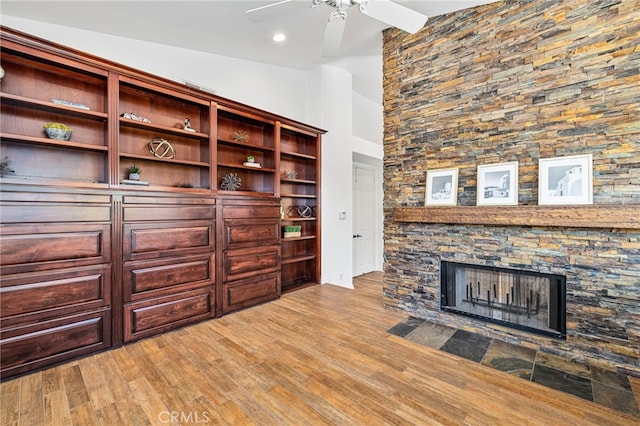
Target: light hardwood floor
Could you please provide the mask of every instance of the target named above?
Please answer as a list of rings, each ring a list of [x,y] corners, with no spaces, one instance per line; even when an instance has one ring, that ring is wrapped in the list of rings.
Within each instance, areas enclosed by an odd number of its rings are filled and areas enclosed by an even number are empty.
[[[383,309],[381,305],[381,273],[374,273],[355,279],[355,291],[328,285],[310,287],[284,296],[279,300],[22,377],[1,383],[1,425],[146,425],[188,424],[279,425],[377,425],[623,425],[638,424],[636,419],[573,396],[556,391],[386,333],[387,329],[405,318],[406,314]]]

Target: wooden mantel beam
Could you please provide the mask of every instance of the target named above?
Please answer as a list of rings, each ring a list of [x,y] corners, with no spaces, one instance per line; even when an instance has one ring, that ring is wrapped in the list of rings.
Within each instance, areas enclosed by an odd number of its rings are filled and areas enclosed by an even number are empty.
[[[396,207],[393,212],[393,219],[397,222],[409,222],[466,225],[558,227],[589,228],[640,229],[640,205],[555,206],[522,205],[520,206],[466,206]]]

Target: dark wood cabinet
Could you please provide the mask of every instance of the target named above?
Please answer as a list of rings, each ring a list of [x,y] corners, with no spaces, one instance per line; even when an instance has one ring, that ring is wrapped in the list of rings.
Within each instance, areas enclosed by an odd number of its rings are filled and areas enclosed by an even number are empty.
[[[1,267],[0,286],[0,350],[2,377],[10,376],[111,346],[111,300],[112,278],[111,237],[111,199],[110,195],[80,194],[69,196],[62,192],[24,192],[19,187],[4,186],[0,193],[2,226],[0,226]]]
[[[5,75],[0,82],[0,157],[9,163],[0,176],[0,350],[2,361],[0,375],[3,379],[238,310],[279,297],[282,289],[292,290],[319,281],[320,229],[319,225],[320,145],[322,130],[165,79],[2,27],[0,58]],[[55,121],[73,129],[67,141],[48,137],[42,126]],[[283,224],[301,224],[301,236],[283,239]],[[140,181],[129,180],[128,169],[135,164],[140,170]]]
[[[127,342],[151,335],[216,315],[215,292],[215,241],[216,225],[215,200],[189,197],[133,196],[125,195],[123,199],[123,263],[122,286],[123,290],[124,326],[123,341]]]
[[[280,239],[279,235],[280,221],[280,206],[277,200],[251,200],[234,199],[222,201],[222,268],[223,290],[222,311],[226,313],[254,304],[277,298],[280,294]]]

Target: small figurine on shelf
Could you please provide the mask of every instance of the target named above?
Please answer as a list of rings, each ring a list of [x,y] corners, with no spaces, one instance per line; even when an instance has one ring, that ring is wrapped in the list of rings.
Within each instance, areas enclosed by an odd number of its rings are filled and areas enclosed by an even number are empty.
[[[197,131],[191,127],[190,122],[190,120],[187,116],[184,120],[184,124],[183,129],[186,131],[193,132]]]
[[[247,162],[250,163],[254,163],[255,161],[255,157],[252,155],[248,155],[247,158]]]
[[[8,167],[9,161],[10,161],[6,155],[1,161],[0,164],[0,177],[5,176],[9,173],[13,173],[16,172],[12,169]]]
[[[129,180],[131,180],[135,181],[140,180],[140,169],[137,165],[133,165],[129,167],[128,172],[128,176]]]

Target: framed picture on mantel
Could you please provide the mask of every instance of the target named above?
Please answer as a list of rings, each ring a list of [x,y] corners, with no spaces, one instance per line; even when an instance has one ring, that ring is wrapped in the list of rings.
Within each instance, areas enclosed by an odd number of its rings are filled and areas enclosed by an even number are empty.
[[[453,168],[449,169],[440,169],[427,171],[427,178],[425,204],[428,205],[451,205],[455,206],[457,203],[457,194],[458,172],[458,168]]]
[[[586,155],[581,155],[551,158],[539,160],[539,186],[538,188],[539,196],[538,205],[588,204],[593,204],[592,171],[592,154]]]
[[[478,166],[477,191],[477,205],[518,205],[518,161],[510,162]]]

